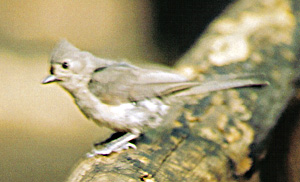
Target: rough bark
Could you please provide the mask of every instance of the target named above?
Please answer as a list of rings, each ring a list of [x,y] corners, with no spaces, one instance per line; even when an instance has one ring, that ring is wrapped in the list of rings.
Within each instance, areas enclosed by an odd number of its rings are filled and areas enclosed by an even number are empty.
[[[262,73],[267,75],[271,85],[263,88],[248,88],[232,89],[195,97],[189,102],[185,103],[184,107],[171,113],[169,118],[174,124],[170,127],[163,127],[158,130],[151,130],[136,141],[138,150],[131,149],[107,156],[100,156],[88,159],[82,159],[69,177],[68,181],[235,181],[245,174],[265,148],[265,141],[294,92],[293,81],[298,75],[297,71],[299,62],[297,53],[299,45],[299,40],[297,32],[299,28],[298,23],[299,10],[297,5],[300,1],[276,0],[240,0],[229,6],[219,18],[212,22],[207,30],[194,45],[179,61],[175,68],[179,71],[192,79],[204,80],[214,78],[221,74]]]

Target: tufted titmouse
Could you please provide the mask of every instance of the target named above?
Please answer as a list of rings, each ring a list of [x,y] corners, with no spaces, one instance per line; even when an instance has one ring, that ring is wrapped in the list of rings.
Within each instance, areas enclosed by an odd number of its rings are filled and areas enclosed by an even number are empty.
[[[51,55],[51,64],[50,75],[43,80],[42,84],[56,82],[72,95],[77,105],[85,116],[100,125],[103,125],[119,132],[127,132],[125,135],[110,142],[100,149],[93,149],[89,156],[90,157],[97,155],[106,155],[131,147],[136,149],[136,145],[128,142],[136,138],[148,128],[154,128],[160,125],[163,121],[172,103],[180,97],[239,87],[246,87],[256,85],[266,85],[269,83],[259,75],[243,75],[220,80],[204,82],[190,81],[182,75],[158,70],[149,69],[145,69],[132,65],[128,63],[98,58],[88,52],[82,51],[75,47],[64,39],[56,46]]]

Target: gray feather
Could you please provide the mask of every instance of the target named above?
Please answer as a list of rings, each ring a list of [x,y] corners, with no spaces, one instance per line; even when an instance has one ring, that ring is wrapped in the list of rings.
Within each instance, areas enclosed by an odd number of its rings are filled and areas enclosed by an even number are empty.
[[[102,68],[94,73],[88,86],[89,90],[104,103],[114,105],[130,102],[143,100],[148,98],[168,96],[168,95],[179,96],[186,96],[205,93],[232,88],[256,85],[267,85],[266,79],[261,75],[256,75],[252,74],[241,76],[225,76],[221,79],[212,81],[202,82],[204,83],[189,81],[180,75],[161,71],[144,69],[122,63],[121,63],[104,68]]]
[[[160,96],[164,96],[177,91],[186,89],[200,84],[197,82],[189,82],[183,77],[177,74],[176,74],[154,70],[143,69],[136,67],[124,64],[117,64],[93,73],[90,83],[88,85],[89,90],[103,102],[109,104],[115,105],[117,104],[135,101],[139,101],[144,99],[149,98]]]
[[[63,39],[55,46],[55,47],[52,52],[51,55],[51,63],[53,63],[59,61],[62,57],[63,59],[64,55],[69,54],[67,53],[73,54],[77,52],[80,52],[80,50],[68,42],[67,40]]]
[[[244,75],[224,75],[221,79],[212,81],[207,81],[200,84],[190,89],[183,92],[176,93],[174,96],[181,96],[179,97],[185,96],[196,95],[215,91],[241,87],[256,86],[264,86],[269,85],[269,83],[263,74],[246,74]]]

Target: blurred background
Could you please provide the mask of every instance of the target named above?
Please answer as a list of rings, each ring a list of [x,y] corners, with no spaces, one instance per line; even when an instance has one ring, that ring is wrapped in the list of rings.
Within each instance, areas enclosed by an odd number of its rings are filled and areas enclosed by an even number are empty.
[[[98,127],[92,122],[87,120],[80,112],[69,95],[55,84],[45,85],[39,84],[49,72],[49,64],[48,60],[51,50],[60,39],[65,38],[80,49],[87,50],[100,57],[115,59],[127,59],[134,62],[153,62],[171,65],[187,50],[206,27],[232,0],[220,1],[216,0],[210,1],[194,1],[185,2],[177,0],[156,1],[108,0],[75,1],[65,0],[32,0],[22,1],[14,0],[8,1],[0,0],[0,104],[0,181],[63,181],[68,175],[73,165],[91,149],[93,142],[100,141],[107,138],[112,132],[108,129]]]

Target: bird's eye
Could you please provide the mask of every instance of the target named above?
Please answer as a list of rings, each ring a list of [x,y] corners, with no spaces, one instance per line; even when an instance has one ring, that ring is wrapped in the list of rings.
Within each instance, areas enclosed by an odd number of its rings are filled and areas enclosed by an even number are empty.
[[[62,68],[67,69],[69,66],[70,65],[66,62],[63,62],[62,64]]]

